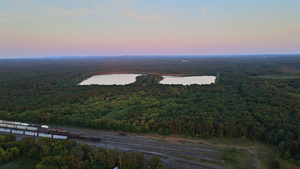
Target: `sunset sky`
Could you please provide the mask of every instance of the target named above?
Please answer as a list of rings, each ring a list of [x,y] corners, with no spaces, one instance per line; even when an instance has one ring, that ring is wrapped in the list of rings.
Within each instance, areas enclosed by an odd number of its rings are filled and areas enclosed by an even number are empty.
[[[168,0],[0,0],[0,58],[44,57],[67,56],[104,56],[127,55],[235,55],[258,54],[300,54],[300,0]]]

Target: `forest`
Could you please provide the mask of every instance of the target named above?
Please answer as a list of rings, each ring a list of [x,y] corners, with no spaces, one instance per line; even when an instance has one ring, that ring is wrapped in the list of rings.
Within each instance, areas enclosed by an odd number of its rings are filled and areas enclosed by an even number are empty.
[[[145,133],[157,133],[163,135],[183,135],[208,139],[216,137],[223,137],[242,138],[260,141],[277,146],[279,156],[300,166],[300,56],[296,55],[276,56],[269,56],[217,57],[176,56],[162,57],[139,57],[135,56],[61,59],[10,59],[0,60],[0,119],[55,125],[60,125],[112,130],[121,130],[126,132]],[[101,73],[118,72],[122,71],[144,73],[149,75],[138,77],[135,83],[127,85],[96,85],[84,86],[76,85],[85,79],[95,74]],[[206,75],[217,76],[216,83],[211,85],[164,85],[157,83],[163,74]]]

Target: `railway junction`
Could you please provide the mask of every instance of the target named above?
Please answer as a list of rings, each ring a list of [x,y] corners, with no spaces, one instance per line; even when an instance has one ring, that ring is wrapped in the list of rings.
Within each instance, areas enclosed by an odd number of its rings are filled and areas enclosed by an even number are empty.
[[[26,125],[30,129],[36,131],[21,130],[20,125],[12,124],[7,124],[4,126],[5,122],[8,123],[7,121],[0,121],[0,134],[10,132],[16,135],[17,141],[25,137],[36,137],[34,138],[47,137],[61,139],[70,139],[98,147],[105,147],[109,149],[117,149],[121,152],[141,152],[145,154],[145,159],[147,160],[154,156],[159,156],[166,167],[173,169],[183,168],[194,169],[223,169],[224,167],[220,165],[224,162],[221,158],[221,151],[212,147],[190,145],[183,143],[179,144],[167,142],[162,140],[158,140],[151,138],[132,134],[128,134],[112,131],[112,132],[83,129],[55,127],[52,127],[44,125],[36,125],[35,129],[33,124]]]

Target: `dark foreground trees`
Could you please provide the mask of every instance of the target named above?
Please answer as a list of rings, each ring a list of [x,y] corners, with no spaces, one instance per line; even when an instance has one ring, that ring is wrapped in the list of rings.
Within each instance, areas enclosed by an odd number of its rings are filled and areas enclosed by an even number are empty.
[[[89,169],[94,168],[101,169],[101,168],[105,169],[109,168],[120,167],[120,166],[124,169],[164,169],[165,167],[158,157],[153,156],[147,164],[145,161],[144,154],[140,153],[132,152],[128,153],[128,152],[121,153],[116,149],[114,150],[106,149],[102,147],[97,148],[86,144],[79,144],[74,141],[68,140],[58,140],[47,138],[41,138],[36,140],[31,137],[24,138],[20,141],[15,141],[15,136],[11,134],[5,135],[0,135],[0,165],[14,160],[20,157],[24,157],[30,159],[35,159],[40,161],[36,166],[37,169],[85,169]]]

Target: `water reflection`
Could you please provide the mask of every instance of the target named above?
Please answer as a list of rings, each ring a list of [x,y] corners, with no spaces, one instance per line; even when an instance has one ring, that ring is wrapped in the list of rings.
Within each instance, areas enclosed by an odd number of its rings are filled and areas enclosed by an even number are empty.
[[[164,79],[159,83],[162,84],[169,84],[186,85],[197,84],[201,85],[204,84],[208,84],[215,83],[216,76],[185,76],[187,77],[179,76],[163,76]]]
[[[78,84],[81,85],[91,85],[95,84],[100,85],[125,85],[130,84],[135,82],[137,76],[146,75],[144,74],[107,74],[103,75],[96,75],[89,78]],[[159,82],[161,83],[159,84],[166,84],[170,85],[172,84],[179,85],[183,85],[200,84],[198,85],[206,84],[210,84],[215,83],[216,76],[168,76],[163,75],[163,80]]]
[[[81,85],[90,85],[94,84],[101,85],[124,85],[128,84],[133,83],[136,81],[136,77],[144,74],[107,74],[105,75],[97,75],[93,76],[88,79],[87,79],[82,82],[78,84]]]

